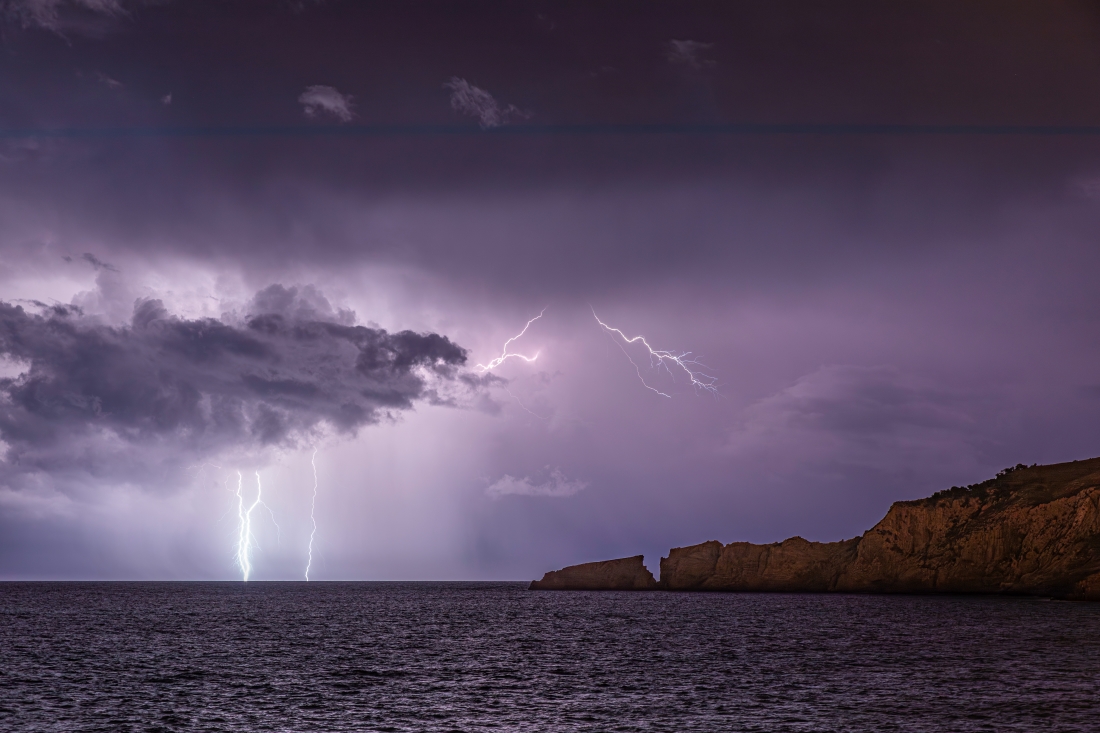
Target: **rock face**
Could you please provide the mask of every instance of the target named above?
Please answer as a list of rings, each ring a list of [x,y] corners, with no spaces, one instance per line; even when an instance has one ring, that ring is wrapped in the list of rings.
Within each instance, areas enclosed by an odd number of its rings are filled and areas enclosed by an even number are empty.
[[[765,545],[736,542],[724,546],[716,541],[671,550],[668,558],[661,558],[661,587],[670,590],[728,590],[793,592],[834,590],[838,579],[855,557],[859,543],[858,539],[832,543],[814,543],[795,536],[780,543]]]
[[[860,537],[833,543],[815,543],[796,537],[766,546],[739,542],[723,545],[716,541],[671,550],[667,558],[661,558],[661,583],[654,584],[640,557],[576,566],[549,574],[531,587],[580,588],[622,588],[627,577],[649,579],[632,587],[698,591],[751,591],[900,593],[1000,593],[1038,595],[1081,600],[1100,600],[1100,458],[1046,466],[1018,466],[980,484],[946,490],[926,499],[895,503],[881,522]]]
[[[652,574],[643,564],[643,556],[639,555],[632,557],[570,566],[558,571],[547,572],[541,581],[533,581],[529,587],[533,590],[654,590],[657,584]]]
[[[1048,466],[1016,467],[980,484],[943,491],[927,499],[895,503],[881,522],[858,538],[832,543],[813,543],[797,537],[769,545],[710,542],[673,550],[661,562],[661,587],[672,590],[881,592],[885,593],[1012,593],[1100,601],[1100,458]]]

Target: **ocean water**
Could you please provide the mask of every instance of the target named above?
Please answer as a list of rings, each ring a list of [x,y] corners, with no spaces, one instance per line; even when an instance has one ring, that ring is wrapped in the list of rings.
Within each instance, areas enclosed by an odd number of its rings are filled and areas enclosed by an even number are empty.
[[[758,594],[531,592],[514,583],[267,583],[0,583],[0,731],[27,731],[907,731],[1100,731],[1100,605],[1007,598]]]

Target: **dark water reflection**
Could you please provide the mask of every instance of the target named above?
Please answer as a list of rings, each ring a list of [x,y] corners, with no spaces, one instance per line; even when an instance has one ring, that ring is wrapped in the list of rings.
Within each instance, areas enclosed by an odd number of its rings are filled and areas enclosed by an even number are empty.
[[[195,583],[0,583],[0,730],[13,731],[1037,731],[1100,730],[1100,605],[992,598],[716,594],[527,592],[522,584],[440,583]]]

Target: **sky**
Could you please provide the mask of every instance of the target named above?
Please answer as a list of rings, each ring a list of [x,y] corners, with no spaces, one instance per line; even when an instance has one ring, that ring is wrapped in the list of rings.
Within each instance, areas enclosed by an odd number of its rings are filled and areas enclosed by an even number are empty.
[[[1100,456],[1100,26],[1100,13],[1091,2],[605,2],[183,2],[179,0],[0,0],[0,579],[241,579],[288,580],[329,580],[530,579],[569,564],[641,554],[652,571],[669,548],[707,541],[841,540],[868,530],[895,502],[986,479],[1007,466]]]

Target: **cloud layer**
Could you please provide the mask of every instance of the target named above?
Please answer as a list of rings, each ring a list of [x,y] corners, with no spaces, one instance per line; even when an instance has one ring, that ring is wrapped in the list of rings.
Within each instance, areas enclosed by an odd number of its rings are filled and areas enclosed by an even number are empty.
[[[359,428],[411,408],[416,400],[443,401],[432,383],[454,378],[467,352],[443,336],[352,325],[350,312],[333,313],[318,291],[273,285],[257,294],[243,317],[222,319],[186,319],[169,314],[159,299],[138,301],[130,325],[111,327],[71,306],[40,306],[37,313],[20,305],[0,302],[0,355],[26,368],[19,376],[0,379],[0,438],[8,447],[2,466],[6,474],[104,469],[103,460],[115,452],[135,452],[167,445],[189,459],[289,445],[324,430],[351,435]]]
[[[799,455],[799,461],[812,465],[826,463],[881,470],[896,466],[930,465],[957,470],[969,468],[965,461],[973,455],[979,432],[975,417],[987,409],[975,398],[953,393],[890,367],[869,367],[849,365],[828,365],[801,377],[792,385],[744,410],[744,425],[732,433],[729,450],[736,455],[766,455],[778,460]]]

